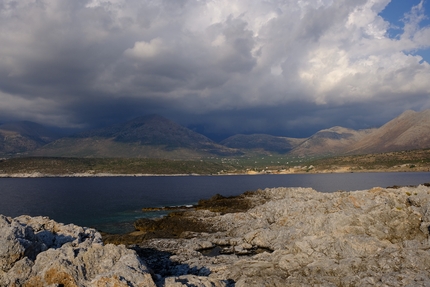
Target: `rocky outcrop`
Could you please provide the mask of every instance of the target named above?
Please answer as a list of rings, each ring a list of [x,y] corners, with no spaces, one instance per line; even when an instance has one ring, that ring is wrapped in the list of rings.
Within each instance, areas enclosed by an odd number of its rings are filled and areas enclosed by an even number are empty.
[[[0,215],[0,286],[62,286],[66,287],[85,286],[150,286],[156,287],[146,266],[133,250],[128,249],[124,246],[116,246],[111,244],[103,245],[100,234],[93,229],[79,227],[72,224],[68,225],[60,224],[45,217],[37,217],[21,216],[14,219]]]
[[[402,286],[426,286],[430,284],[428,269],[430,262],[429,228],[430,224],[430,190],[428,186],[421,185],[417,187],[389,188],[375,188],[368,190],[349,192],[320,193],[310,188],[276,188],[259,191],[250,196],[263,203],[244,212],[224,213],[199,210],[187,214],[195,220],[210,225],[217,232],[183,232],[178,239],[152,239],[141,243],[135,248],[159,250],[170,254],[155,265],[149,259],[148,264],[159,277],[158,286],[167,286],[191,286],[186,282],[197,282],[207,275],[207,281],[196,286]],[[172,272],[175,268],[181,272]]]
[[[99,233],[93,230],[70,225],[62,225],[45,218],[20,217],[13,219],[0,216],[0,286],[150,286],[167,287],[204,286],[229,287],[262,286],[430,286],[430,248],[429,239],[430,217],[430,187],[425,185],[414,187],[373,188],[369,190],[347,192],[321,193],[309,188],[274,188],[250,192],[240,197],[245,203],[237,211],[228,206],[225,198],[217,196],[212,199],[214,205],[221,205],[219,210],[210,211],[210,201],[202,201],[200,205],[207,207],[183,212],[179,215],[186,223],[183,230],[177,229],[176,235],[165,238],[144,237],[152,230],[142,230],[127,236],[128,249],[123,245],[102,244]],[[211,230],[194,230],[191,222],[198,223]],[[149,229],[150,223],[143,223]]]
[[[103,234],[104,242],[118,244],[136,244],[149,239],[156,238],[178,238],[185,236],[191,232],[198,233],[213,233],[219,230],[212,223],[206,220],[201,220],[201,217],[206,217],[217,216],[227,213],[232,213],[245,212],[253,207],[263,204],[266,199],[258,195],[254,192],[246,192],[238,196],[233,196],[225,197],[219,194],[214,195],[212,198],[199,200],[197,204],[193,206],[182,206],[162,208],[143,208],[143,212],[158,210],[170,210],[171,212],[167,216],[155,219],[141,218],[135,221],[134,224],[136,231],[130,234]],[[200,216],[197,214],[205,214]]]

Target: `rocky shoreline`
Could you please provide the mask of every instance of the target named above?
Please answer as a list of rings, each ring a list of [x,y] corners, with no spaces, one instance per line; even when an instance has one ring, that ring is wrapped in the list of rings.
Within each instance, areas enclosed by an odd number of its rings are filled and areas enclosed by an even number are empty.
[[[430,217],[430,184],[413,187],[374,188],[367,190],[348,192],[321,193],[309,188],[273,188],[246,193],[238,197],[226,198],[218,195],[209,200],[204,200],[192,209],[185,208],[162,219],[136,221],[136,231],[126,235],[101,235],[94,230],[71,225],[62,225],[46,218],[22,216],[14,219],[0,216],[0,286],[60,286],[227,286],[231,287],[260,286],[430,286],[430,246],[429,239]]]

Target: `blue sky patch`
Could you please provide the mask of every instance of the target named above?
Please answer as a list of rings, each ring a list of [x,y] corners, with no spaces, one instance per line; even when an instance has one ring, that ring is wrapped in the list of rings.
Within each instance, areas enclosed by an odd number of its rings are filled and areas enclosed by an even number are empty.
[[[392,0],[379,15],[389,22],[390,22],[391,26],[388,30],[387,33],[390,38],[399,38],[403,32],[405,17],[406,14],[411,12],[412,7],[417,5],[422,1],[418,0]],[[428,0],[423,2],[423,6],[424,12],[426,17],[419,24],[421,28],[425,27],[430,26],[430,1]],[[430,63],[430,48],[427,49],[417,50],[410,54],[418,55],[422,56],[425,61]]]

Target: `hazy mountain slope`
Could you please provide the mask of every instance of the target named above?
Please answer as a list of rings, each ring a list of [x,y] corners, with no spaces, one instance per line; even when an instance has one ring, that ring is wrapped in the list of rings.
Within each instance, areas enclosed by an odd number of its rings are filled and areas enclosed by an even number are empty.
[[[377,129],[362,130],[358,131],[341,127],[335,127],[319,131],[308,139],[298,139],[260,134],[248,135],[236,135],[222,141],[222,145],[214,142],[208,138],[158,115],[153,115],[137,118],[130,121],[99,129],[83,132],[70,137],[63,138],[53,141],[57,135],[41,125],[30,122],[23,122],[4,124],[0,125],[0,156],[8,156],[20,153],[38,156],[89,157],[165,158],[178,159],[196,158],[210,156],[230,156],[242,154],[239,149],[245,152],[259,150],[269,152],[287,153],[300,156],[322,156],[375,153],[430,148],[430,109],[420,112],[408,111]]]
[[[164,145],[173,148],[177,147],[198,148],[212,148],[216,143],[204,136],[163,117],[158,115],[150,115],[133,119],[127,122],[114,125],[110,127],[84,132],[75,136],[81,138],[97,137],[106,138],[112,138],[115,142],[135,143],[139,143],[142,145]]]
[[[403,113],[398,117],[392,120],[376,130],[353,145],[348,151],[349,154],[360,154],[382,152],[387,152],[417,149],[430,148],[430,110],[425,110],[421,112],[417,112],[409,110]]]
[[[7,155],[25,152],[34,150],[58,138],[57,134],[51,131],[42,125],[32,122],[26,121],[18,122],[8,123],[0,125],[0,154]]]
[[[351,145],[355,143],[373,131],[371,130],[355,130],[341,127],[337,126],[329,129],[325,129],[318,132],[313,135],[291,151],[290,154],[294,155],[303,156],[318,156],[339,155],[345,153],[349,149]]]
[[[232,148],[243,149],[258,149],[267,151],[272,152],[284,153],[288,152],[306,140],[306,139],[293,138],[281,137],[264,134],[253,134],[249,135],[239,134],[230,137],[222,141],[221,144],[228,147]]]
[[[166,150],[164,146],[148,145],[141,145],[137,143],[124,143],[113,141],[112,139],[96,138],[62,138],[43,147],[32,152],[31,155],[35,156],[56,157],[98,158],[152,158],[175,159],[187,159],[205,157],[213,155],[208,152],[183,148],[178,148]]]
[[[53,156],[105,157],[142,157],[165,158],[180,158],[197,157],[215,155],[232,155],[239,154],[238,150],[231,149],[218,144],[206,137],[177,124],[163,117],[156,115],[152,115],[137,118],[127,122],[99,129],[83,132],[75,135],[71,137],[63,138],[49,144],[35,152],[34,155]]]

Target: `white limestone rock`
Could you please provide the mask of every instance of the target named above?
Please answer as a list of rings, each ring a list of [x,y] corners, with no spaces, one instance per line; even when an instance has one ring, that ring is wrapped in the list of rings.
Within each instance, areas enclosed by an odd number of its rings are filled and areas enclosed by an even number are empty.
[[[382,188],[351,192],[320,193],[309,188],[274,188],[256,192],[253,196],[265,203],[244,212],[212,216],[195,215],[198,219],[214,226],[220,231],[216,234],[199,236],[189,239],[157,241],[163,246],[175,246],[174,241],[178,243],[177,249],[171,247],[170,252],[176,254],[170,259],[182,264],[189,264],[198,268],[207,268],[210,272],[209,277],[218,280],[232,279],[236,286],[379,286],[430,286],[430,275],[427,270],[430,263],[429,228],[430,224],[430,188],[426,186],[419,186],[396,189]],[[195,253],[200,240],[201,245],[209,246],[208,241],[214,244],[229,245],[237,254],[206,257]],[[248,250],[252,247],[263,247],[273,251],[250,256],[238,256],[243,250]]]
[[[124,246],[103,245],[100,234],[93,229],[85,228],[74,225],[64,225],[44,217],[37,217],[21,216],[14,219],[8,217],[0,216],[0,286],[119,286],[128,286],[155,287],[149,271],[133,250],[128,249]]]

